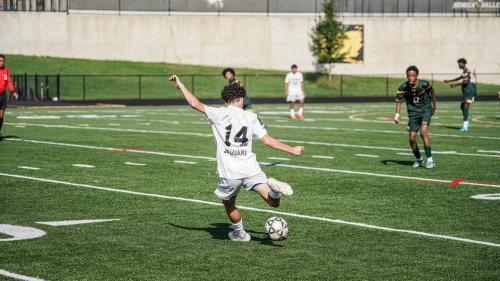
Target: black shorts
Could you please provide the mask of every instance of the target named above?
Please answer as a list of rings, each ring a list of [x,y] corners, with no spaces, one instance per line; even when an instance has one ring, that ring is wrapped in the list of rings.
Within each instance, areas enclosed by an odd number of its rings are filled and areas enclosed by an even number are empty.
[[[1,94],[0,92],[0,110],[5,110],[7,106],[7,100],[6,95],[5,93]]]

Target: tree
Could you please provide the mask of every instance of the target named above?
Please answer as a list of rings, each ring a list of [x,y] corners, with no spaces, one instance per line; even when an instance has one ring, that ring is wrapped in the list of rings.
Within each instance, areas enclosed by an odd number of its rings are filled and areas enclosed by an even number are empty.
[[[324,3],[323,6],[324,18],[320,16],[312,30],[311,36],[312,42],[310,45],[310,49],[314,57],[317,58],[318,63],[322,64],[323,68],[329,75],[329,80],[331,80],[331,73],[334,66],[334,63],[345,57],[346,53],[341,51],[344,45],[342,41],[346,38],[345,29],[342,23],[337,18],[335,10],[334,1],[330,0]]]

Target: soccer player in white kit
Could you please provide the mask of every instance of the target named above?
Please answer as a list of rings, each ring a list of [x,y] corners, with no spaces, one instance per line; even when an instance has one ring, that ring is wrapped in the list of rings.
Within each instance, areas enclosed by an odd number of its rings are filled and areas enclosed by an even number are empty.
[[[286,75],[285,82],[285,93],[287,97],[286,101],[290,103],[290,119],[297,119],[295,118],[304,119],[303,112],[304,100],[306,96],[304,89],[303,77],[302,73],[297,71],[297,67],[294,63],[291,68],[291,72]],[[297,116],[295,116],[294,107],[297,100],[299,101],[299,108]]]
[[[215,108],[203,104],[192,94],[186,88],[177,76],[173,75],[169,79],[176,82],[176,87],[181,90],[186,100],[193,109],[205,114],[212,127],[216,144],[217,172],[220,178],[217,188],[214,192],[222,201],[228,216],[233,225],[234,231],[229,232],[229,238],[234,241],[250,241],[251,237],[244,229],[241,215],[235,204],[236,198],[242,186],[249,191],[256,191],[270,207],[276,207],[280,205],[281,194],[292,195],[293,191],[289,185],[272,178],[268,179],[261,169],[252,150],[252,136],[261,140],[266,146],[298,156],[305,150],[303,146],[290,147],[269,136],[260,124],[255,113],[242,110],[246,89],[237,84],[229,84],[222,89],[221,96],[225,103],[226,107]]]

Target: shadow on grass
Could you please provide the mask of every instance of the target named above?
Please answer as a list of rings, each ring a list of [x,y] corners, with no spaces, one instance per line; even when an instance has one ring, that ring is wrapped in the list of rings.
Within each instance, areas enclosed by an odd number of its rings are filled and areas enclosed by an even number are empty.
[[[383,163],[384,165],[388,165],[388,163],[392,163],[400,165],[409,166],[407,165],[411,165],[415,162],[413,161],[408,161],[392,160],[383,160],[379,162]]]
[[[459,126],[457,127],[453,126],[445,126],[446,129],[452,129],[457,130],[463,127]]]
[[[3,141],[5,139],[15,138],[13,139],[20,138],[17,136],[13,136],[7,135],[9,136],[2,136],[0,139],[0,141]]]
[[[170,223],[168,223],[172,226],[182,229],[187,230],[202,231],[206,231],[211,235],[213,239],[220,240],[229,240],[228,233],[233,230],[229,223],[214,223],[210,224],[210,227],[199,227],[201,228],[194,227],[190,227],[182,226]],[[277,245],[271,239],[257,237],[251,234],[264,234],[261,232],[257,232],[250,230],[246,230],[252,237],[252,241],[256,241],[263,245],[267,245],[275,247],[284,247],[281,245]]]

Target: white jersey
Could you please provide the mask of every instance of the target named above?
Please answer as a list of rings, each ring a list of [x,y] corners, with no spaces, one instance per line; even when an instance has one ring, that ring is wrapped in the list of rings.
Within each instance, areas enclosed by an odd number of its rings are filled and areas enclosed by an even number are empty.
[[[302,91],[301,84],[303,81],[303,77],[302,73],[298,72],[294,73],[293,72],[289,72],[286,76],[285,81],[288,85],[288,89],[289,95],[295,95],[302,94]]]
[[[267,134],[266,130],[262,128],[256,114],[249,112],[237,107],[232,106],[216,108],[205,105],[205,114],[212,127],[217,150],[216,154],[217,162],[217,172],[221,178],[232,179],[241,179],[253,176],[262,172],[255,155],[252,151],[252,137],[254,136],[259,139],[263,137]]]

